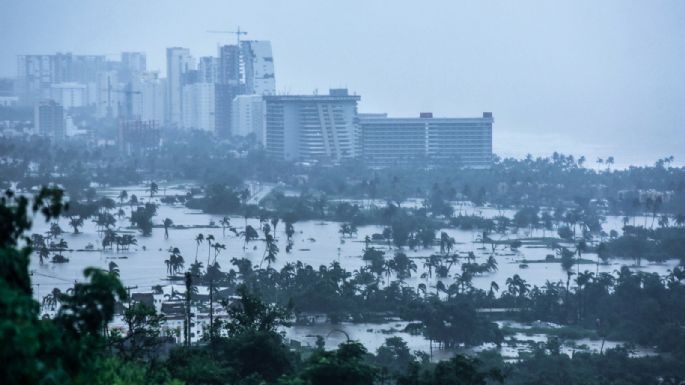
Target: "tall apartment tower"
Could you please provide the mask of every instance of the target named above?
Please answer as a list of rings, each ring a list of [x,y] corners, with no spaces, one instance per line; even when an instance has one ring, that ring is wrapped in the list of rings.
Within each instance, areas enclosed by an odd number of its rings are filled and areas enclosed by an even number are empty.
[[[215,109],[216,105],[215,96],[215,84],[211,83],[194,83],[183,86],[183,127],[186,129],[196,129],[211,132],[215,132]]]
[[[188,71],[193,69],[193,61],[189,49],[177,47],[167,48],[167,101],[166,105],[167,109],[166,118],[167,124],[178,127],[182,126],[183,94],[184,76]]]
[[[72,55],[70,52],[44,55],[21,55],[17,57],[17,72],[16,91],[22,103],[26,105],[30,105],[49,97],[51,84],[74,82],[89,85],[94,85],[100,72],[106,70],[106,57],[99,55]]]
[[[356,95],[349,95],[347,89],[331,89],[328,95],[308,95],[304,96],[278,95],[264,96],[265,104],[265,115],[264,143],[267,153],[272,157],[279,159],[312,162],[320,161],[337,163],[344,159],[357,157],[359,153],[357,107],[360,97]]]
[[[232,112],[232,101],[236,96],[244,93],[241,81],[241,68],[240,51],[237,45],[224,45],[219,48],[218,82],[215,88],[215,132],[221,137],[229,137],[231,134]]]
[[[209,57],[202,57],[199,59],[197,73],[197,82],[204,83],[218,83],[219,77],[219,59],[215,57],[207,56]]]
[[[166,92],[166,79],[160,78],[158,72],[144,72],[130,82],[130,90],[131,92],[129,96],[131,100],[131,119],[146,122],[152,122],[157,128],[164,124],[165,116],[165,107],[167,95]]]
[[[270,41],[256,41],[241,41],[241,56],[243,68],[243,81],[245,85],[245,94],[270,95],[275,94],[275,78],[273,56]]]
[[[127,83],[138,77],[146,71],[146,54],[142,52],[121,52],[121,65],[119,77],[122,82]]]

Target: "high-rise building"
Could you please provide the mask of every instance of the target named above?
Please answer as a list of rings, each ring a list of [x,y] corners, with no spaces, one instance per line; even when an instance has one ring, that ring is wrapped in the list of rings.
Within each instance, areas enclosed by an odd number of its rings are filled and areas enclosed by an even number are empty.
[[[212,132],[215,132],[215,84],[211,83],[195,83],[186,85],[183,89],[183,128],[188,129],[195,129]]]
[[[59,139],[65,137],[65,118],[64,111],[61,105],[52,100],[38,102],[34,107],[34,123],[36,133],[53,137]]]
[[[275,94],[275,78],[273,56],[270,41],[256,41],[241,41],[241,56],[243,68],[243,74],[242,78],[245,86],[245,90],[247,94],[270,95]]]
[[[189,49],[177,47],[167,48],[167,120],[168,125],[180,127],[182,124],[184,74],[193,69],[193,61]]]
[[[51,85],[56,83],[71,82],[86,84],[94,84],[97,80],[98,73],[107,69],[105,56],[99,55],[73,55],[69,52],[45,55],[19,55],[17,61],[17,71],[16,92],[24,104],[32,104],[39,100],[49,98]]]
[[[121,63],[119,75],[119,79],[124,83],[131,82],[135,78],[146,72],[146,54],[142,52],[121,52]]]
[[[224,45],[219,48],[219,66],[218,83],[233,86],[239,86],[241,83],[241,66],[240,51],[237,45]]]
[[[128,95],[131,99],[131,119],[137,119],[146,122],[153,122],[157,128],[163,124],[165,118],[166,88],[166,80],[159,77],[159,72],[144,72],[130,82],[130,94]]]
[[[417,118],[390,118],[383,114],[359,114],[361,133],[361,143],[363,158],[368,165],[379,167],[408,164],[436,165],[445,163],[471,167],[489,167],[492,157],[492,128],[493,120],[492,113],[486,112],[480,118],[434,118],[431,113],[423,113]]]
[[[197,82],[206,83],[218,83],[219,79],[219,59],[214,57],[209,56],[207,57],[202,57],[199,59],[197,73]]]
[[[311,162],[316,161],[338,162],[347,158],[353,158],[359,156],[357,104],[361,97],[354,95],[349,95],[346,89],[331,89],[328,95],[308,95],[304,96],[284,95],[264,96],[266,113],[264,135],[264,145],[268,154],[276,159],[294,160]]]
[[[88,106],[88,93],[87,86],[81,83],[69,82],[64,82],[62,83],[56,83],[51,85],[50,92],[50,98],[60,104],[64,109],[68,110],[72,108]]]
[[[232,116],[232,135],[237,136],[243,136],[254,135],[256,139],[261,144],[263,140],[264,118],[264,100],[262,95],[238,95],[233,99]]]

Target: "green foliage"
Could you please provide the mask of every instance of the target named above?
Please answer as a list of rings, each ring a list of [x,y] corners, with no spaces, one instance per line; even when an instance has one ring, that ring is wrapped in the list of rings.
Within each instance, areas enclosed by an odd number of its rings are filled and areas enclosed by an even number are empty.
[[[154,203],[147,203],[143,206],[139,206],[131,213],[131,223],[135,225],[142,233],[145,236],[151,236],[153,226],[152,219],[156,213],[157,207]]]
[[[348,342],[340,345],[337,351],[325,352],[327,351],[316,351],[307,362],[307,366],[301,376],[309,385],[347,385],[351,384],[360,385],[372,385],[376,376],[376,370],[372,367],[363,361],[366,354],[366,350],[363,345],[357,342]]]

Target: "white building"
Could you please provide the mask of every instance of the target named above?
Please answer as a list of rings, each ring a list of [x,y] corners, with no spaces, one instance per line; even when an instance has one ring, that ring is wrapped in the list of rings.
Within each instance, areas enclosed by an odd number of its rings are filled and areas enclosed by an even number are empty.
[[[491,112],[483,112],[482,117],[462,118],[453,118],[433,117],[432,113],[423,113],[417,118],[391,118],[384,114],[360,114],[360,119],[362,156],[367,164],[376,167],[382,167],[407,164],[432,165],[452,164],[461,166],[482,168],[490,166],[492,158],[492,135],[493,117]]]
[[[50,98],[54,100],[61,105],[67,110],[77,107],[83,107],[88,105],[88,90],[86,85],[73,82],[64,82],[62,83],[52,84],[50,88]]]
[[[232,124],[231,131],[233,136],[247,136],[253,133],[259,143],[263,143],[264,115],[264,100],[262,95],[237,95],[232,102]]]
[[[121,68],[122,76],[128,80],[129,80],[136,76],[145,72],[146,70],[146,54],[142,52],[121,52]]]
[[[275,94],[275,77],[273,57],[270,41],[241,41],[241,57],[243,68],[243,81],[245,85],[245,92],[249,94],[267,95],[271,95]]]
[[[166,115],[168,124],[174,126],[179,126],[183,125],[183,120],[182,116],[183,110],[183,96],[184,74],[193,69],[194,65],[189,49],[177,47],[167,48],[167,101],[166,106],[167,110]]]
[[[194,83],[183,86],[183,95],[182,127],[186,129],[197,129],[211,132],[215,132],[215,108],[216,104],[215,93],[215,83]]]
[[[357,104],[360,99],[358,95],[349,95],[347,89],[331,89],[328,95],[289,95],[265,96],[265,114],[264,145],[269,156],[279,159],[311,162],[324,161],[337,163],[346,158],[354,158],[360,155],[359,130],[357,115]]]
[[[165,79],[160,78],[158,72],[145,72],[131,81],[131,111],[133,119],[139,119],[142,121],[154,121],[157,126],[162,125],[165,120],[166,88],[166,83]]]
[[[0,106],[5,107],[12,107],[17,105],[19,101],[19,98],[15,96],[0,96]]]

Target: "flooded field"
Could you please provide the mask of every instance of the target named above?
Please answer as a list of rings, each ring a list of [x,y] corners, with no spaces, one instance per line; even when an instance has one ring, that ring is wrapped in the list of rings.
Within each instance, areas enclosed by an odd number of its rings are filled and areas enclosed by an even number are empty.
[[[149,292],[153,285],[169,285],[165,261],[169,256],[169,249],[176,246],[181,252],[187,269],[196,258],[206,266],[208,260],[214,260],[214,251],[209,249],[206,242],[198,245],[195,239],[198,234],[213,235],[216,241],[227,246],[216,258],[224,271],[234,268],[229,261],[233,258],[249,258],[255,266],[262,264],[265,244],[261,239],[248,244],[228,230],[224,231],[219,225],[222,216],[210,215],[178,205],[162,205],[159,200],[164,195],[184,194],[189,186],[169,185],[160,187],[159,193],[151,198],[144,187],[137,186],[99,191],[115,200],[121,190],[126,190],[129,195],[136,194],[141,201],[159,203],[157,214],[153,220],[155,227],[150,237],[142,237],[138,231],[130,227],[130,206],[122,205],[125,216],[117,220],[116,230],[136,235],[138,244],[125,251],[101,250],[102,236],[92,221],[87,221],[78,234],[73,234],[65,217],[58,222],[65,233],[60,236],[68,243],[69,250],[62,254],[69,259],[68,263],[39,263],[37,257],[31,260],[35,297],[39,300],[55,288],[65,291],[81,278],[84,267],[93,266],[106,269],[112,260],[118,265],[123,283],[135,292]],[[316,267],[338,261],[348,272],[358,269],[366,263],[361,259],[365,237],[382,232],[382,226],[360,226],[356,235],[342,239],[339,232],[340,223],[325,221],[304,221],[295,223],[294,244],[290,253],[286,253],[286,237],[283,223],[279,224],[275,232],[280,251],[273,266],[277,269],[289,262],[299,261]],[[545,257],[555,251],[541,246],[524,246],[514,251],[503,245],[498,246],[493,254],[490,247],[479,242],[479,232],[444,229],[457,242],[453,251],[463,256],[472,251],[480,264],[494,254],[499,270],[474,277],[473,286],[486,290],[493,281],[504,289],[506,279],[517,273],[531,285],[541,286],[547,281],[566,281],[567,275],[559,263],[545,263]],[[422,337],[403,332],[406,322],[398,321],[385,324],[356,324],[297,326],[286,331],[289,337],[304,344],[313,343],[315,335],[327,336],[327,346],[334,347],[346,338],[345,332],[351,338],[363,341],[373,351],[388,337],[396,335],[406,340],[412,350],[430,351],[430,342]],[[415,287],[422,283],[435,292],[436,274],[429,278],[427,268],[423,263],[426,257],[439,251],[437,243],[433,248],[402,249],[407,255],[415,260],[418,270],[404,284]],[[513,216],[514,211],[472,207],[464,204],[455,204],[457,211],[489,217],[500,215]],[[613,272],[625,264],[633,264],[628,260],[613,260],[608,265],[582,264],[581,270]],[[633,269],[662,274],[677,265],[677,260],[660,263],[646,263]],[[517,234],[498,235],[493,237],[499,240],[550,235],[550,231],[521,231]],[[240,231],[248,224],[259,229],[259,219],[230,216],[231,225]],[[523,348],[519,342],[511,346],[506,342],[501,349],[503,356],[514,357]],[[605,231],[619,230],[623,225],[621,217],[609,217],[604,225]],[[33,233],[46,233],[50,224],[37,219]],[[172,219],[173,225],[166,240],[161,225],[165,218]],[[517,341],[542,341],[546,336],[514,336]],[[396,251],[383,242],[372,245],[384,251],[388,257]],[[453,282],[452,274],[461,272],[456,264],[447,278],[441,278],[447,286]],[[597,341],[577,341],[577,345],[586,345],[593,349],[598,350]],[[583,259],[596,260],[596,255],[586,254]],[[406,205],[417,205],[419,201],[410,201]],[[533,261],[522,267],[522,260]],[[434,352],[436,357],[447,352]]]

